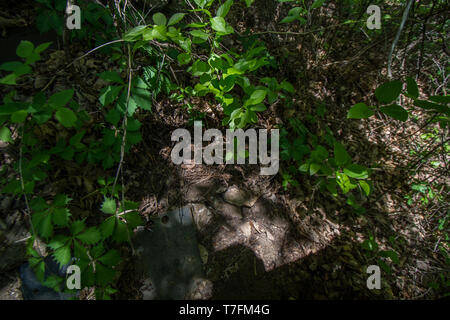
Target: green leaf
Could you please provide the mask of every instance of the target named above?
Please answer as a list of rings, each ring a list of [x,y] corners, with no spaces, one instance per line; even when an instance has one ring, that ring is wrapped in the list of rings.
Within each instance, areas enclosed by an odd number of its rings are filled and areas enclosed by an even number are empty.
[[[72,99],[74,92],[73,88],[68,90],[65,90],[54,94],[50,97],[48,103],[54,107],[63,107]]]
[[[219,7],[217,11],[216,16],[225,18],[225,17],[228,13],[233,3],[233,0],[227,0]]]
[[[25,64],[19,67],[15,70],[14,69],[14,74],[18,76],[19,77],[26,74],[30,74],[32,71],[32,70],[30,66]]]
[[[447,115],[448,116],[450,116],[450,109],[447,107],[443,105],[434,103],[429,101],[423,100],[418,100],[418,99],[414,101],[414,105],[415,105],[424,109],[429,110],[435,110],[441,113],[443,113]]]
[[[363,166],[355,164],[351,164],[344,168],[344,173],[350,177],[358,179],[364,179],[368,178],[369,174],[369,172],[367,168]]]
[[[100,92],[99,101],[103,106],[106,106],[112,103],[118,96],[123,87],[121,86],[109,86],[102,88]]]
[[[312,4],[311,9],[315,9],[320,7],[324,4],[325,0],[317,0]]]
[[[334,196],[337,197],[338,193],[337,194],[336,181],[335,179],[328,179],[328,183],[326,185],[327,190]]]
[[[117,126],[117,125],[120,120],[120,113],[115,109],[110,109],[105,118],[106,120],[107,121],[115,126]]]
[[[68,108],[62,107],[58,109],[59,110],[55,113],[55,117],[64,127],[69,128],[74,126],[76,122],[77,118],[74,112]]]
[[[167,21],[167,20],[164,14],[158,12],[153,15],[153,18],[154,24],[161,26],[165,26]]]
[[[91,244],[91,245],[96,243],[101,240],[101,235],[99,231],[95,227],[91,227],[84,232],[78,235],[77,236],[78,239],[87,244]]]
[[[381,251],[380,250],[379,255],[383,257],[387,257],[391,259],[394,264],[398,264],[400,263],[398,255],[395,251],[391,250],[387,250],[385,251]]]
[[[136,144],[142,141],[142,134],[141,136],[140,132],[136,132],[130,131],[127,135],[127,143],[131,144],[132,145]]]
[[[152,103],[151,104],[152,98],[152,93],[147,89],[134,87],[132,90],[132,96],[130,100],[128,108],[129,110],[130,111],[130,106],[132,109],[133,103],[134,103],[142,109],[146,110],[151,111]],[[130,112],[129,113],[130,116]]]
[[[99,74],[98,75],[101,79],[105,80],[105,81],[118,83],[122,84],[124,83],[119,73],[117,72],[110,71],[106,71]]]
[[[35,47],[37,48],[33,51],[39,54],[40,53],[46,50],[52,43],[53,42],[46,42],[41,44],[37,47]]]
[[[91,254],[94,259],[96,259],[100,257],[105,251],[103,244],[103,242],[100,243],[100,244],[96,246],[91,249]]]
[[[80,260],[83,261],[91,261],[87,252],[87,248],[84,246],[78,241],[73,241],[74,255],[77,259],[81,259],[77,261],[80,264]],[[82,270],[83,268],[83,266],[81,265],[79,265]]]
[[[291,9],[290,9],[288,13],[288,16],[283,19],[280,23],[288,23],[292,22],[296,20],[300,21],[301,24],[303,24],[307,21],[300,15],[302,15],[306,13],[304,9],[300,7],[295,7]]]
[[[311,163],[310,167],[309,168],[310,174],[311,176],[318,172],[320,170],[321,166],[321,164],[315,163]]]
[[[0,84],[9,85],[16,85],[16,80],[18,76],[16,74],[12,73],[0,79]]]
[[[121,257],[117,250],[113,249],[109,251],[108,252],[97,260],[107,266],[114,266],[118,264],[121,260]]]
[[[69,239],[69,237],[61,236],[62,235],[58,235],[54,237],[47,246],[53,249],[54,250],[56,250],[60,248],[65,245]]]
[[[125,114],[128,107],[128,116],[132,116],[137,108],[137,105],[135,100],[134,100],[137,96],[137,90],[142,90],[139,88],[132,88],[132,94],[128,102],[128,106],[127,105],[127,92],[124,90],[117,101],[116,105],[116,109],[123,114]],[[148,99],[148,103],[150,104],[150,99]]]
[[[348,111],[347,118],[350,119],[361,119],[368,118],[374,114],[373,110],[365,104],[363,103],[359,103],[352,106],[352,108]]]
[[[186,53],[182,53],[177,56],[178,63],[179,61],[180,65],[182,65],[186,64],[190,62],[191,58],[190,54]]]
[[[253,111],[258,112],[262,112],[266,110],[267,108],[266,106],[262,104],[260,104],[250,107],[250,110]]]
[[[380,103],[385,103],[383,104],[389,103],[397,99],[401,92],[402,88],[402,82],[398,80],[394,80],[383,84],[376,89],[375,91],[375,95],[377,99]]]
[[[295,90],[292,84],[286,81],[282,81],[279,86],[279,88],[284,90],[290,93],[294,93],[295,91]]]
[[[129,212],[125,214],[124,217],[127,222],[129,228],[132,229],[138,226],[143,225],[143,222],[141,217],[138,212]]]
[[[33,52],[34,48],[34,46],[32,42],[26,40],[22,40],[18,46],[16,50],[16,54],[20,57],[25,58],[29,57]]]
[[[251,95],[249,99],[245,102],[244,106],[255,105],[261,103],[265,98],[267,93],[266,90],[255,90]]]
[[[32,52],[26,59],[25,63],[28,64],[35,64],[33,63],[41,59],[40,55],[38,53],[34,52]]]
[[[197,5],[198,6],[201,8],[205,8],[203,7],[207,4],[208,0],[194,0],[194,1]]]
[[[123,39],[126,41],[132,41],[143,34],[147,27],[145,26],[138,26],[128,31],[124,34]]]
[[[105,286],[106,285],[114,280],[115,272],[113,269],[104,266],[100,264],[99,263],[96,267],[96,279],[97,285],[101,286]]]
[[[113,235],[113,240],[118,243],[127,241],[128,239],[128,232],[127,227],[125,223],[117,219],[116,228]]]
[[[143,124],[136,119],[132,118],[128,118],[127,123],[127,130],[130,131],[138,131],[142,125]]]
[[[70,215],[70,213],[69,209],[65,208],[54,208],[53,215],[53,221],[56,225],[61,226],[68,226],[69,219]]]
[[[42,284],[46,287],[51,288],[56,291],[58,292],[61,290],[60,287],[61,283],[63,282],[63,278],[55,275],[49,275]]]
[[[105,220],[100,226],[100,231],[102,235],[103,239],[105,239],[112,235],[113,233],[116,221],[116,219],[114,216]]]
[[[196,60],[193,64],[188,71],[190,71],[191,72],[193,76],[200,76],[210,70],[210,66],[206,63],[200,60]]]
[[[209,34],[201,30],[193,30],[189,32],[192,36],[205,40],[205,41],[208,40],[209,36]]]
[[[250,5],[256,0],[245,0],[246,6],[248,7],[252,6]]]
[[[311,153],[311,158],[312,160],[317,162],[321,162],[325,160],[329,157],[329,153],[328,152],[323,146],[319,145],[318,145],[315,150],[314,149]]]
[[[60,265],[61,266],[65,265],[69,263],[71,259],[71,253],[70,246],[68,245],[64,245],[66,246],[61,247],[54,251],[53,255],[55,259]]]
[[[11,122],[14,123],[20,123],[24,122],[27,117],[28,113],[26,110],[21,110],[14,112],[11,116]]]
[[[407,92],[409,96],[415,99],[419,97],[419,90],[416,82],[413,78],[409,77],[406,79],[407,83]]]
[[[380,107],[380,111],[393,118],[397,120],[404,121],[408,120],[408,112],[402,107],[396,104],[392,104],[392,105]]]
[[[336,163],[338,166],[342,166],[348,163],[351,159],[350,155],[347,152],[342,144],[338,142],[335,142],[334,145],[334,155]]]
[[[367,196],[371,195],[370,194],[370,190],[371,192],[370,186],[366,181],[362,180],[360,180],[359,183],[362,189],[366,195]]]
[[[73,221],[70,228],[73,235],[76,235],[83,231],[85,228],[85,226],[84,221],[80,220],[75,220],[77,221]]]
[[[49,158],[50,160],[50,155],[49,153],[44,151],[45,152],[38,152],[34,153],[33,157],[30,162],[26,165],[26,168],[29,169],[33,168],[39,165],[44,163],[48,163]]]
[[[39,232],[41,236],[45,238],[49,238],[53,233],[53,228],[51,216],[50,214],[46,214],[43,218],[39,226]]]
[[[170,26],[174,25],[183,19],[186,14],[184,13],[175,13],[175,14],[171,16],[167,25]]]
[[[443,96],[430,96],[429,99],[431,101],[443,104],[449,104],[450,102],[450,95],[447,95]]]
[[[227,25],[225,19],[222,17],[215,17],[210,20],[212,29],[218,32],[223,34],[227,34]]]
[[[6,62],[0,65],[0,70],[9,71],[11,72],[14,71],[19,68],[23,66],[24,64],[21,62],[15,61],[11,61],[13,62]]]
[[[299,17],[300,16],[289,15],[287,16],[280,21],[280,23],[290,23],[298,19]]]
[[[167,26],[162,25],[158,25],[154,27],[151,32],[151,37],[154,39],[161,40],[163,41],[167,39],[166,34],[167,34],[166,27]],[[144,40],[146,40],[145,37]]]
[[[102,205],[101,211],[107,214],[115,214],[117,209],[115,200],[110,198],[106,198],[106,196]]]
[[[40,282],[44,282],[45,269],[45,265],[44,260],[43,262],[41,258],[39,263],[38,261],[34,262],[39,264],[36,267],[34,270],[36,275],[36,277]]]
[[[53,201],[53,206],[59,207],[63,207],[67,205],[72,199],[65,194],[59,194],[57,195],[56,195]],[[46,163],[48,161],[49,157],[47,153],[43,153],[43,156],[40,157],[41,161]]]
[[[336,173],[336,181],[342,190],[344,194],[348,193],[348,192],[356,187],[354,184],[352,184],[349,178],[345,173],[337,172]]]

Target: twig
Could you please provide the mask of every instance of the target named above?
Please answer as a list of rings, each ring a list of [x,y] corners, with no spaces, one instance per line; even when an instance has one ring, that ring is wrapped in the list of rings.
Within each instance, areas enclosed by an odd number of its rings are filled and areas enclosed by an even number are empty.
[[[261,32],[251,33],[248,35],[243,35],[236,32],[239,36],[243,37],[247,37],[257,35],[270,34],[274,34],[295,35],[306,35],[311,34],[329,29],[330,29],[342,26],[348,24],[352,24],[364,21],[362,20],[355,20],[357,21],[346,22],[329,26],[325,27],[318,28],[310,31],[304,32],[283,31],[265,31]]]
[[[20,145],[19,162],[19,174],[20,178],[21,188],[24,198],[26,206],[25,214],[29,221],[31,231],[33,239],[33,247],[41,258],[45,258],[44,257],[40,250],[39,246],[35,244],[36,238],[36,231],[33,224],[31,217],[31,210],[25,190],[23,175],[22,167],[23,149],[24,124],[21,124],[22,130],[22,137]]]
[[[403,14],[402,20],[399,28],[396,35],[389,54],[388,59],[388,77],[392,79],[392,72],[391,68],[392,60],[392,55],[399,39],[405,23],[407,19],[413,0],[409,0],[409,1]]]
[[[119,40],[114,40],[101,45],[89,51],[83,55],[77,58],[67,65],[62,69],[59,70],[56,75],[55,74],[52,78],[46,85],[42,90],[43,91],[45,91],[49,86],[56,78],[62,72],[66,69],[70,67],[77,61],[87,56],[93,52],[105,46],[120,42],[124,42],[124,40],[122,39],[117,39]]]
[[[129,45],[127,46],[128,50],[128,83],[127,96],[125,112],[123,122],[122,120],[123,135],[119,165],[117,169],[112,189],[112,193],[114,196],[114,193],[118,178],[119,174],[122,169],[123,162],[124,158],[126,139],[127,129],[127,125],[128,111],[131,89],[132,75],[131,60],[131,56],[130,49]]]
[[[417,72],[417,76],[419,76],[423,61],[423,56],[424,46],[426,34],[426,26],[429,19],[432,15],[436,2],[435,0],[434,0],[432,6],[428,15],[423,23],[422,32],[422,38],[421,47],[419,52],[418,67]]]

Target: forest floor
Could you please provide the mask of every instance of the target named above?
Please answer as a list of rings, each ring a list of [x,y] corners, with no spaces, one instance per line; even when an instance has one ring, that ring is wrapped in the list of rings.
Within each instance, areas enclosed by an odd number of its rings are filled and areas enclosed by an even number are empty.
[[[174,165],[169,157],[172,148],[171,133],[177,128],[187,127],[191,117],[186,109],[167,98],[159,99],[152,112],[138,115],[142,128],[143,141],[126,155],[124,177],[127,198],[141,203],[140,213],[145,217],[159,216],[171,209],[190,204],[194,210],[202,210],[218,218],[199,233],[205,275],[214,285],[210,299],[402,299],[436,298],[436,292],[427,286],[443,271],[449,273],[448,266],[436,250],[437,240],[429,217],[436,207],[409,205],[404,197],[411,191],[406,167],[412,160],[408,150],[421,143],[418,132],[422,131],[423,115],[417,114],[417,123],[409,121],[404,123],[377,117],[355,121],[346,119],[347,110],[354,104],[365,100],[367,95],[385,80],[387,55],[393,35],[383,40],[371,41],[363,34],[347,34],[343,27],[326,53],[320,41],[309,41],[306,37],[284,34],[262,34],[261,38],[278,63],[277,78],[291,82],[296,90],[291,108],[275,103],[265,113],[256,127],[267,128],[286,125],[291,117],[306,119],[306,115],[314,113],[319,104],[325,104],[327,110],[321,122],[309,126],[318,134],[326,123],[338,140],[343,141],[357,162],[375,169],[372,175],[373,192],[364,204],[365,214],[359,215],[341,198],[334,198],[317,190],[313,180],[306,176],[300,179],[298,187],[283,188],[281,176],[260,176],[257,165]],[[55,91],[74,87],[81,105],[95,113],[98,93],[105,83],[95,78],[97,73],[117,68],[100,53],[94,53],[74,64],[76,76],[69,71],[50,82],[55,71],[67,64],[65,52],[56,47],[44,55],[46,59],[37,65],[37,76],[27,84],[30,95],[47,85]],[[24,259],[23,251],[18,250],[22,243],[15,243],[26,236],[21,215],[22,201],[1,195],[0,220],[8,228],[0,239],[3,243],[0,285],[0,299],[20,298],[17,267]],[[65,192],[75,199],[70,208],[73,215],[89,218],[103,200],[92,177],[104,174],[102,169],[93,165],[79,166],[74,163],[72,167],[61,167],[55,170],[52,185],[46,185],[42,192],[47,195]],[[274,3],[273,7],[255,0],[256,9],[249,14],[237,5],[230,13],[231,23],[239,33],[249,27],[253,34],[269,30],[296,31],[295,25],[282,26],[274,24],[287,14]],[[369,290],[366,285],[367,265],[376,264],[376,258],[368,256],[361,244],[369,234],[375,235],[380,247],[393,249],[399,254],[399,263],[390,265],[392,274],[382,273],[382,290]],[[123,265],[118,285],[118,299],[142,299],[139,280],[135,278],[133,257],[125,247],[122,253],[129,256]],[[192,98],[190,102],[205,114],[204,125],[208,128],[222,128],[221,120],[211,107],[211,101],[206,98]],[[249,196],[245,204],[235,205],[226,201],[226,193],[235,187]],[[71,46],[71,58],[79,57],[91,48],[74,42]],[[9,163],[15,156],[11,148],[2,145],[2,163]],[[422,167],[415,178],[424,179],[432,167]],[[57,127],[50,122],[41,127],[42,132],[58,131]],[[179,70],[175,70],[180,82],[187,81]],[[228,45],[239,48],[241,44],[237,38]],[[427,91],[427,84],[421,83],[422,92]],[[448,172],[440,178],[445,183]],[[400,77],[409,66],[403,66]],[[2,259],[11,254],[11,260]]]

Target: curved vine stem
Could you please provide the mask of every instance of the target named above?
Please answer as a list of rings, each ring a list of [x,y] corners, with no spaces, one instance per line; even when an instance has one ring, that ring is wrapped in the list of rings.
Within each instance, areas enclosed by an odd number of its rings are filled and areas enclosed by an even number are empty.
[[[23,156],[23,146],[24,128],[25,124],[21,124],[21,128],[22,130],[19,155],[19,176],[20,180],[21,188],[24,198],[26,207],[25,214],[29,222],[32,235],[33,243],[33,247],[41,258],[45,258],[40,250],[39,245],[35,244],[36,239],[37,239],[36,235],[36,231],[33,224],[31,216],[31,207],[30,209],[28,198],[25,191],[25,186],[23,176],[22,162]]]
[[[391,71],[392,57],[393,53],[398,42],[408,16],[413,0],[409,0],[406,7],[398,30],[394,40],[392,44],[390,52],[388,58],[388,77],[392,79],[392,69]]]

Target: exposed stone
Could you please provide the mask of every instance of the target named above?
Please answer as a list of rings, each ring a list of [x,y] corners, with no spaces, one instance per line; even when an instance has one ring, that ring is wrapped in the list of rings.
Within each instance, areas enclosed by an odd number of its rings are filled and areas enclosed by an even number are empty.
[[[226,218],[231,219],[241,219],[242,215],[241,208],[232,204],[223,201],[219,199],[214,199],[213,202],[213,206],[217,211],[218,213]]]
[[[211,221],[213,216],[212,212],[203,204],[199,203],[195,203],[190,205],[192,217],[199,231],[203,230]]]
[[[198,278],[192,281],[191,287],[188,294],[185,298],[185,299],[190,300],[206,300],[212,298],[213,292],[213,284],[210,280],[206,279]]]
[[[211,195],[224,192],[226,189],[226,185],[220,181],[216,181],[211,179],[201,182],[189,185],[186,192],[185,200],[188,202],[200,202],[206,200]]]
[[[275,208],[270,201],[267,200],[262,198],[257,199],[257,200],[249,210],[249,213],[257,217],[263,217],[261,218],[271,217],[274,213],[276,211]]]
[[[241,225],[240,225],[239,229],[248,239],[251,235],[251,226],[249,222],[247,222],[245,223]]]
[[[428,271],[430,269],[430,265],[429,265],[428,261],[425,261],[417,260],[416,263],[417,268],[421,270]]]
[[[136,232],[134,239],[135,245],[138,253],[136,265],[138,274],[142,275],[141,281],[144,280],[141,291],[145,299],[173,299],[178,300],[183,299],[189,293],[191,281],[196,278],[201,278],[203,273],[202,266],[202,262],[200,257],[196,233],[192,215],[188,207],[183,207],[166,213],[163,218],[152,218],[153,223],[153,227],[151,231],[146,229]]]
[[[225,193],[224,192],[224,197],[225,201],[226,201],[237,206],[243,206],[252,207],[257,200],[259,198],[250,192],[246,190],[238,188],[238,187],[234,185],[230,187],[229,187]]]
[[[20,287],[21,287],[21,281],[19,276],[17,275],[12,276],[5,273],[5,274],[0,275],[0,300],[23,300],[23,299]]]

